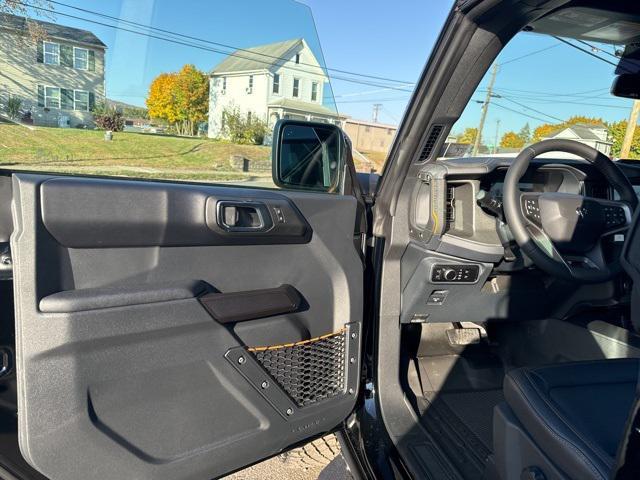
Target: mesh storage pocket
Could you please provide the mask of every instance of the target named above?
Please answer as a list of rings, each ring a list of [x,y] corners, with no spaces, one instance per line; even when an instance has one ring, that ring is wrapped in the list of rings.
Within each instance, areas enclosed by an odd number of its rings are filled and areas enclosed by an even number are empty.
[[[248,348],[258,361],[269,373],[274,380],[283,388],[300,408],[340,394],[344,391],[345,379],[345,329],[341,331],[304,341],[290,344],[265,347],[258,347]]]

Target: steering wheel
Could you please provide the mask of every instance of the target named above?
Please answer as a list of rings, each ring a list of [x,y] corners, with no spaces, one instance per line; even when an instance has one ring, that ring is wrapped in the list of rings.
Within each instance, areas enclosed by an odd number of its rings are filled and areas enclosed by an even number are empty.
[[[552,139],[534,144],[524,149],[515,159],[507,171],[503,189],[503,203],[506,220],[519,247],[539,268],[551,275],[575,282],[596,283],[611,279],[621,271],[620,260],[606,261],[602,249],[602,238],[627,230],[631,224],[632,215],[639,201],[627,177],[606,155],[589,146],[572,140]],[[620,201],[592,198],[577,194],[554,192],[521,192],[517,184],[535,157],[548,152],[564,152],[576,155],[590,162],[619,194]]]

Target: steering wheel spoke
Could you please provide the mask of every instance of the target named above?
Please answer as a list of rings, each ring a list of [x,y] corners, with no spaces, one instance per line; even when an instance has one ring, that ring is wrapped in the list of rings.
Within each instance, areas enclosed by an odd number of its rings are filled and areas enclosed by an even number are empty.
[[[583,255],[567,255],[565,258],[565,262],[569,264],[573,268],[584,268],[594,270],[601,270],[607,268],[607,265],[602,248],[602,246],[599,242],[592,250]]]

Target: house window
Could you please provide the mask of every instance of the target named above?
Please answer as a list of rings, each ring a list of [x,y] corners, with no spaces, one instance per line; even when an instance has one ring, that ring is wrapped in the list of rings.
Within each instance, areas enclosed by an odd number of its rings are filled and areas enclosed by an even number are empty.
[[[388,130],[387,128],[387,135],[392,135],[393,130],[389,128]]]
[[[253,75],[249,75],[248,82],[248,84],[247,93],[250,94],[252,93],[253,85]]]
[[[87,91],[75,90],[74,93],[74,110],[89,111],[89,94]]]
[[[247,122],[250,123],[251,123],[252,117],[252,112],[250,111],[248,111],[247,116]]]
[[[60,63],[60,45],[56,43],[44,41],[44,64],[59,65]]]
[[[46,108],[53,108],[60,109],[60,88],[56,87],[45,87],[45,104],[44,104]]]
[[[274,74],[273,83],[273,93],[275,94],[279,94],[280,86],[280,75],[278,74]]]
[[[296,98],[299,97],[299,86],[300,80],[296,78],[294,78],[293,83],[293,89],[292,96]]]
[[[227,79],[228,78],[224,77],[222,79],[222,92],[225,93],[227,88]]]
[[[296,54],[295,59],[295,63],[298,64],[300,63],[300,54]]]
[[[311,95],[311,100],[313,101],[317,101],[318,91],[318,83],[316,82],[312,82]]]
[[[73,64],[74,68],[82,70],[88,70],[89,54],[89,50],[82,48],[74,47],[74,53]]]

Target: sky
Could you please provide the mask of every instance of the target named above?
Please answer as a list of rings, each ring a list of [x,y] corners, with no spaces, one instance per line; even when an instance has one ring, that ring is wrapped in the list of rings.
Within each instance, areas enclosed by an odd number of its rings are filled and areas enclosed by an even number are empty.
[[[192,63],[205,72],[210,70],[235,48],[242,48],[300,37],[304,37],[322,64],[329,68],[365,74],[400,82],[352,76],[360,83],[344,81],[348,74],[330,71],[331,89],[325,89],[325,105],[336,105],[339,113],[370,121],[374,103],[381,104],[378,119],[381,123],[398,124],[401,120],[415,82],[422,71],[452,5],[452,0],[409,0],[390,3],[382,0],[228,0],[60,0],[55,5],[57,23],[91,30],[108,46],[106,78],[107,97],[132,104],[143,106],[149,84],[159,73],[178,70],[186,63]],[[495,83],[495,97],[491,99],[484,134],[494,136],[499,119],[499,137],[508,130],[519,130],[527,122],[532,130],[543,122],[555,123],[577,114],[600,117],[607,122],[628,117],[631,100],[615,99],[607,93],[612,80],[614,67],[549,37],[521,32],[506,47],[497,60],[500,66]],[[180,45],[124,31],[137,28],[121,22],[118,30],[95,22],[114,25],[114,20],[69,8],[69,5],[225,45],[214,45],[181,38],[177,41],[199,45]],[[489,78],[488,72],[453,131],[460,134],[465,128],[477,126]],[[614,62],[612,46],[607,46],[601,56]]]

